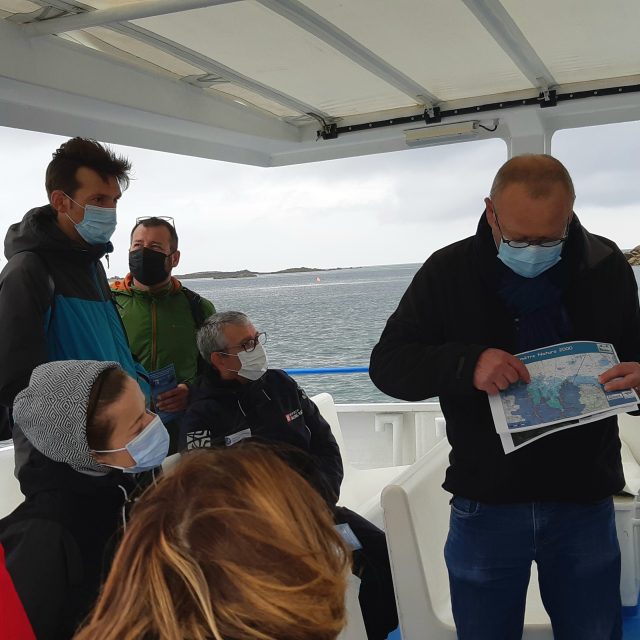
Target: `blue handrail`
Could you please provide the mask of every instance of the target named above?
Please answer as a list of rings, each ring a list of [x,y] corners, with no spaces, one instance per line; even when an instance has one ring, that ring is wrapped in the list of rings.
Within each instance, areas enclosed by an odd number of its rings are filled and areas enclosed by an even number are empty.
[[[341,367],[337,368],[287,368],[283,370],[290,375],[305,375],[328,374],[340,374],[363,373],[367,373],[370,369],[367,367]]]

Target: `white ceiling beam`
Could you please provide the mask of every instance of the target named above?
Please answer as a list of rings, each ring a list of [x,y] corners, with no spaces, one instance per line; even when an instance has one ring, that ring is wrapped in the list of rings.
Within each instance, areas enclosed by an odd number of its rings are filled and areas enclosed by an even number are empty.
[[[473,14],[534,87],[545,89],[554,86],[556,82],[552,74],[530,44],[509,13],[505,9],[499,0],[463,0],[464,3]]]
[[[180,44],[130,22],[125,21],[106,25],[107,28],[155,47],[203,70],[203,74],[208,73],[217,75],[227,81],[249,90],[276,103],[289,108],[301,114],[308,114],[331,123],[334,119],[331,115],[316,107],[246,76],[218,62]],[[87,5],[75,0],[66,1],[56,0],[32,0],[43,7],[49,5],[65,11],[79,11],[79,17],[95,15],[98,11],[90,11]],[[191,0],[170,0],[181,7],[185,7]],[[218,0],[217,4],[239,0]],[[208,6],[213,6],[214,2],[208,0]]]
[[[209,73],[220,77],[229,82],[249,90],[270,100],[302,114],[312,114],[320,117],[329,122],[333,120],[332,116],[318,108],[246,76],[221,63],[182,45],[137,25],[129,24],[111,25],[107,28],[155,47],[203,70],[203,73]]]
[[[71,15],[28,23],[23,26],[25,35],[32,37],[58,34],[92,27],[101,26],[126,21],[146,18],[236,2],[240,0],[140,0],[129,4],[110,8],[84,12]]]
[[[329,45],[363,68],[394,87],[420,104],[431,106],[438,105],[440,99],[418,83],[390,64],[330,22],[297,0],[256,0],[261,4]]]

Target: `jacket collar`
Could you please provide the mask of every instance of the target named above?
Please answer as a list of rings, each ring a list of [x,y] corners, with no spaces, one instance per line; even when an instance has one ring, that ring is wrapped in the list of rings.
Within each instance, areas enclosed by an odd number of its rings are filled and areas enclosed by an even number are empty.
[[[54,461],[34,449],[29,454],[28,461],[19,469],[18,476],[22,493],[28,497],[37,493],[55,490],[81,494],[90,494],[123,486],[128,492],[133,489],[134,481],[131,475],[117,470],[101,475],[89,475],[75,470],[67,464]]]
[[[160,290],[152,292],[136,288],[133,282],[133,275],[129,272],[124,279],[113,282],[111,288],[119,293],[125,293],[131,295],[139,295],[145,297],[151,297],[155,298],[162,297],[165,295],[173,295],[181,291],[182,285],[178,279],[172,276],[166,287]]]
[[[231,396],[237,398],[246,398],[257,392],[261,392],[265,385],[268,372],[256,381],[249,381],[245,383],[238,382],[237,380],[226,380],[222,379],[218,371],[213,366],[208,365],[206,371],[200,378],[195,390],[195,396],[200,399],[207,398],[221,398]]]
[[[62,254],[66,257],[85,262],[95,262],[114,250],[111,242],[97,245],[89,245],[73,241],[62,230],[57,223],[57,214],[50,204],[30,210],[25,215],[21,222],[11,225],[5,238],[5,256],[9,259],[14,255],[27,251],[57,255]]]

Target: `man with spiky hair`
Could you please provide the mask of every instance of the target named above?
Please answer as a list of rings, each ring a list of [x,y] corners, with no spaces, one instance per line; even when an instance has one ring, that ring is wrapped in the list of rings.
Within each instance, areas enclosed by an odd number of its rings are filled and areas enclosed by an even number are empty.
[[[41,363],[56,360],[84,359],[116,361],[146,389],[144,370],[134,362],[121,321],[113,302],[105,272],[100,260],[114,250],[110,240],[116,226],[116,205],[129,181],[130,162],[94,140],[77,137],[67,141],[56,150],[46,172],[45,184],[49,203],[26,212],[21,222],[11,225],[5,239],[5,255],[8,261],[0,275],[0,405],[8,416],[15,395],[27,386],[32,370]],[[14,432],[14,442],[20,436]]]

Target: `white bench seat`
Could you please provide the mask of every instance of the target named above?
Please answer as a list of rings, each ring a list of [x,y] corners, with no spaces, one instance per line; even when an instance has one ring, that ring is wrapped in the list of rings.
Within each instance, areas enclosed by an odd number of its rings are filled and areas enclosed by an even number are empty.
[[[322,393],[310,398],[318,407],[321,414],[328,423],[341,451],[343,461],[344,475],[338,504],[352,509],[378,526],[383,527],[382,516],[380,505],[380,495],[383,489],[394,481],[407,469],[409,465],[367,469],[358,469],[352,466],[347,459],[343,436],[333,398],[329,393]]]

